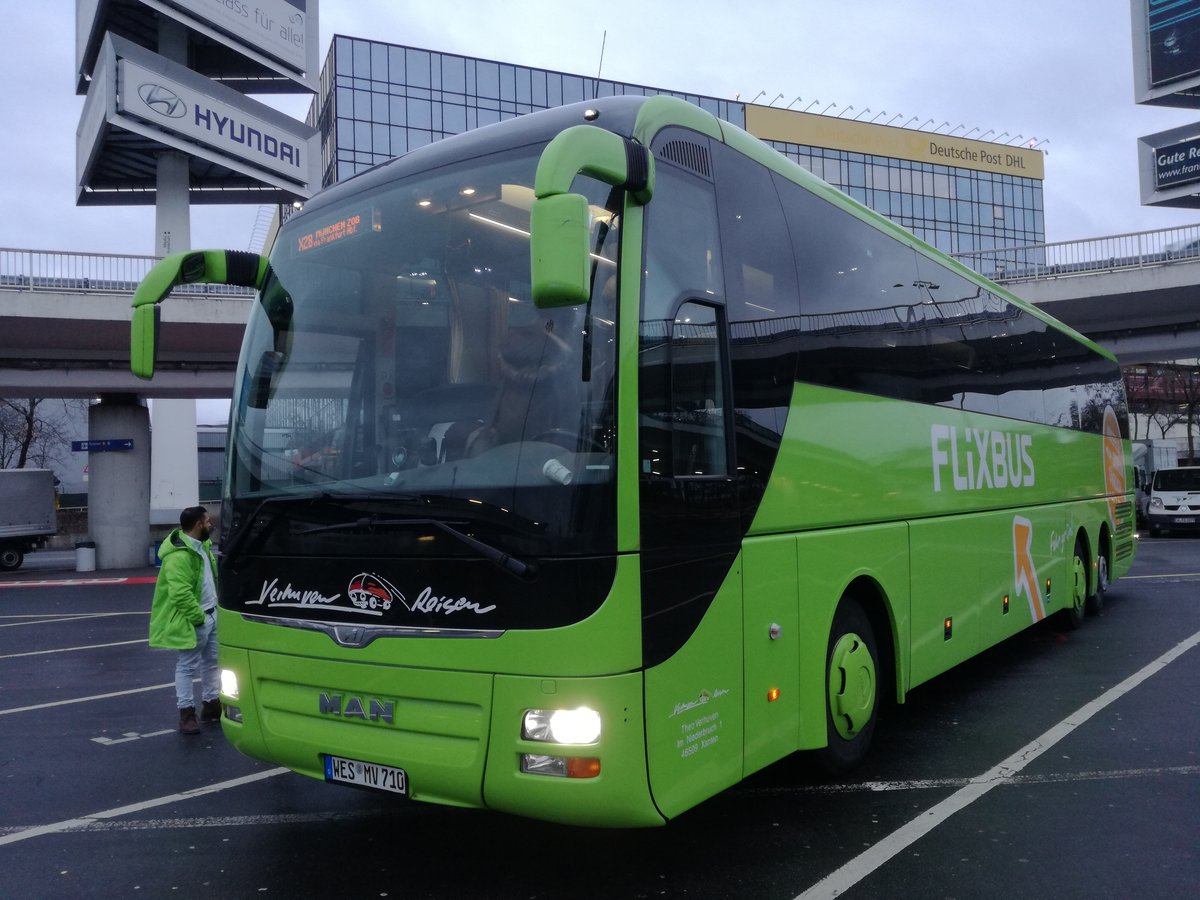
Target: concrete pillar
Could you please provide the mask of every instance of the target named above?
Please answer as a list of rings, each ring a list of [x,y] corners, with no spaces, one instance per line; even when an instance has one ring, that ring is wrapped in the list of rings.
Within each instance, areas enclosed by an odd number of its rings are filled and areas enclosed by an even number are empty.
[[[198,505],[198,460],[196,402],[192,400],[164,399],[152,399],[150,406],[151,438],[150,487],[150,522],[155,525],[178,525],[179,514],[184,508]]]
[[[168,150],[157,155],[155,224],[156,232],[154,255],[160,258],[175,253],[190,250],[189,167],[189,155],[178,151]]]
[[[194,400],[156,399],[151,402],[152,446],[149,479],[149,521],[156,525],[177,525],[180,510],[198,504],[198,462],[196,432],[196,404]],[[190,250],[189,155],[180,151],[166,150],[157,156],[154,254],[159,257]],[[159,15],[158,53],[168,59],[187,64],[187,30],[169,16]]]
[[[98,569],[135,568],[147,566],[149,539],[149,505],[150,436],[148,410],[134,395],[105,395],[89,408],[89,440],[133,440],[132,450],[89,453],[89,538],[96,543],[96,563]]]

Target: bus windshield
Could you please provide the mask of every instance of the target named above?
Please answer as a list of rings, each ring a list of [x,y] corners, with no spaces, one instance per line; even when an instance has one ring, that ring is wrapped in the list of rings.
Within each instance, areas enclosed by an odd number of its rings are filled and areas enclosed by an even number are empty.
[[[498,526],[495,539],[508,553],[557,554],[611,552],[615,546],[614,385],[616,342],[617,191],[582,176],[574,187],[592,204],[594,235],[593,297],[587,304],[566,309],[537,309],[530,297],[529,222],[539,145],[397,178],[393,183],[292,217],[278,236],[268,278],[250,315],[235,392],[228,483],[235,528],[240,513],[290,498],[322,497],[310,510],[342,502],[330,520],[345,519],[345,503],[366,504],[374,515],[412,507],[419,515],[461,520],[478,511]],[[347,542],[326,528],[317,520],[292,531],[290,550],[325,555],[392,553],[404,546],[393,533]],[[439,551],[468,554],[471,547],[448,542]]]

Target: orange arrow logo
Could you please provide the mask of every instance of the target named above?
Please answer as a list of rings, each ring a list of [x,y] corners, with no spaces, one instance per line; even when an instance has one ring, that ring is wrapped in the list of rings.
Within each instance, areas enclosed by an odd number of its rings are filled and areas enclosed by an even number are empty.
[[[1103,422],[1103,454],[1105,486],[1109,496],[1108,503],[1110,520],[1115,528],[1121,524],[1117,515],[1119,506],[1127,489],[1124,449],[1118,419],[1112,407],[1108,406],[1105,410]]]
[[[1028,597],[1031,615],[1034,622],[1041,621],[1046,614],[1038,577],[1031,553],[1033,527],[1031,522],[1023,517],[1015,516],[1013,520],[1013,536],[1015,587],[1014,594],[1019,597],[1022,593]]]

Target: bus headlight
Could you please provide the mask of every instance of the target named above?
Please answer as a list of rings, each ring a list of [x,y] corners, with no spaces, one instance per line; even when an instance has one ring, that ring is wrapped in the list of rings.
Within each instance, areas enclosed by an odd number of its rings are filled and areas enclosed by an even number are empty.
[[[522,738],[526,740],[558,743],[563,744],[595,744],[599,739],[601,732],[601,719],[599,713],[586,707],[581,707],[573,710],[556,710],[534,709],[526,710],[523,717]]]
[[[232,669],[221,669],[220,676],[221,693],[230,699],[235,700],[239,699],[239,691],[237,675]]]

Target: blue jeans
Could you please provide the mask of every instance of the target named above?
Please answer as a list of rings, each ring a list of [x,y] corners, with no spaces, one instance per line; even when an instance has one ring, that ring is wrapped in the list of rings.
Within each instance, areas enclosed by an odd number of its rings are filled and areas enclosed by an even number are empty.
[[[216,613],[215,609],[212,614],[206,615],[204,623],[196,628],[197,644],[194,649],[178,651],[175,675],[177,704],[180,709],[196,706],[192,681],[198,672],[201,677],[202,701],[215,700],[219,695],[218,648]]]

